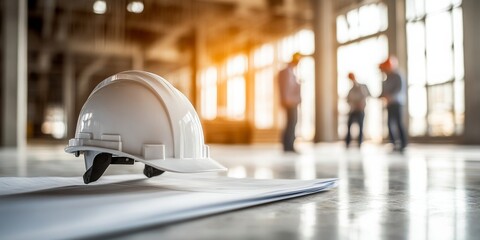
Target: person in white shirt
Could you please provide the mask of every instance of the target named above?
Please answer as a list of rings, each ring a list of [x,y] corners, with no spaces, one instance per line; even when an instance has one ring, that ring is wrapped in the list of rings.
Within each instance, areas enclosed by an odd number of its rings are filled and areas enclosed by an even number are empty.
[[[284,69],[283,69],[278,73],[278,77],[279,85],[281,106],[285,109],[287,121],[282,136],[282,140],[283,150],[286,152],[296,152],[294,147],[295,135],[295,129],[297,122],[298,106],[301,102],[301,90],[300,85],[294,72],[294,68],[298,65],[302,56],[300,53],[294,53],[291,60]]]

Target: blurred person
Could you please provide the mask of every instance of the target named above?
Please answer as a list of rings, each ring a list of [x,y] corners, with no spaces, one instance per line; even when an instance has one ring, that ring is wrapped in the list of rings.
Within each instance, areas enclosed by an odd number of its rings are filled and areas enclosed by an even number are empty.
[[[303,56],[297,52],[292,55],[292,59],[287,65],[287,66],[278,73],[278,77],[280,94],[281,106],[285,109],[287,122],[284,129],[282,135],[282,143],[284,152],[292,152],[297,153],[294,147],[295,135],[295,130],[297,122],[298,116],[298,106],[301,102],[301,89],[300,84],[294,72],[295,67],[297,66]]]
[[[385,99],[388,115],[388,128],[390,141],[394,146],[394,151],[403,151],[407,145],[406,133],[404,127],[402,114],[406,96],[406,84],[404,79],[398,70],[398,60],[393,56],[391,56],[379,65],[380,70],[386,74],[386,78],[383,82],[382,87],[382,92],[379,97]],[[397,142],[397,137],[400,142],[398,146]]]
[[[366,100],[370,95],[368,88],[365,84],[361,84],[357,82],[355,75],[349,72],[348,77],[352,82],[352,87],[349,92],[347,96],[347,102],[350,106],[350,110],[348,115],[347,130],[347,135],[345,141],[347,149],[350,145],[351,139],[351,128],[352,124],[356,122],[359,128],[358,142],[358,146],[360,147],[363,139],[363,125],[365,114]]]

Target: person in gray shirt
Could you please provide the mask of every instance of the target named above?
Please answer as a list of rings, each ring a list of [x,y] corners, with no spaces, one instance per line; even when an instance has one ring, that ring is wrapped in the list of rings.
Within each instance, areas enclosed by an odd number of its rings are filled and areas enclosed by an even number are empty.
[[[352,87],[349,92],[347,96],[347,102],[350,107],[350,111],[348,115],[347,128],[347,135],[345,139],[346,147],[348,148],[350,144],[351,140],[351,128],[352,124],[356,122],[359,128],[358,142],[358,146],[360,147],[363,139],[363,125],[365,113],[364,111],[366,106],[366,100],[370,95],[368,88],[365,84],[361,84],[357,82],[355,75],[349,72],[348,77],[352,82]]]
[[[407,145],[407,138],[403,122],[402,112],[403,114],[403,105],[405,104],[406,84],[402,76],[398,70],[398,62],[395,57],[391,56],[384,62],[379,65],[380,70],[386,74],[386,78],[382,85],[382,92],[379,97],[384,99],[387,105],[388,119],[388,128],[390,141],[394,146],[394,150],[402,152]],[[397,137],[400,142],[398,146],[397,142]]]

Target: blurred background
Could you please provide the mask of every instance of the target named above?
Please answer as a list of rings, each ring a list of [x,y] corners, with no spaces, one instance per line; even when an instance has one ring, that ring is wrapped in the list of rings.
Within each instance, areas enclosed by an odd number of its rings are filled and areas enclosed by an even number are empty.
[[[202,120],[206,141],[210,143],[278,143],[285,119],[279,101],[276,73],[287,63],[294,52],[305,54],[298,68],[298,75],[302,83],[302,102],[297,130],[298,140],[306,142],[335,142],[343,139],[346,133],[348,106],[346,99],[351,84],[347,77],[348,72],[355,72],[359,81],[367,85],[374,97],[380,95],[383,77],[377,66],[390,55],[396,55],[408,83],[408,102],[405,115],[410,142],[445,142],[459,144],[480,143],[480,101],[478,97],[480,90],[479,55],[478,4],[473,0],[264,0],[95,0],[70,1],[48,0],[2,0],[1,5],[1,120],[1,146],[19,146],[38,143],[66,143],[74,134],[78,113],[89,94],[98,83],[112,74],[131,69],[150,71],[167,79],[190,99]],[[366,141],[381,143],[387,138],[386,113],[382,101],[371,97],[367,104],[364,134]]]
[[[195,236],[200,239],[475,239],[480,235],[480,201],[480,96],[480,0],[0,0],[0,177],[81,176],[85,168],[83,159],[63,152],[68,140],[73,137],[80,109],[95,86],[109,76],[125,70],[144,70],[163,76],[189,98],[201,118],[206,142],[211,146],[212,157],[230,169],[224,175],[237,178],[291,178],[296,179],[339,178],[338,187],[326,193],[224,214],[172,226],[129,233],[135,238],[159,239],[159,232],[163,238],[186,239]],[[379,97],[384,77],[377,66],[390,55],[395,55],[406,81],[407,97],[403,115],[410,144],[404,153],[391,152],[387,134],[387,110]],[[277,73],[288,64],[295,51],[304,55],[295,71],[302,86],[296,144],[301,154],[282,153],[280,145],[280,136],[286,120],[280,101]],[[346,98],[353,83],[348,78],[348,72],[354,72],[359,82],[367,85],[372,95],[366,102],[364,130],[365,143],[360,150],[344,146],[349,108]],[[141,173],[144,164],[137,164],[133,167],[110,166],[105,175]],[[105,194],[121,194],[130,190],[119,187]],[[79,193],[67,197],[82,198]],[[353,137],[359,129],[354,124]]]

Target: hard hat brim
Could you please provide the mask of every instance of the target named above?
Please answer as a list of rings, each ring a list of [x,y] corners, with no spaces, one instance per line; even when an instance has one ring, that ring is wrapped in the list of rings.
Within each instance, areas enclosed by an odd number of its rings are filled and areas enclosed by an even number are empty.
[[[80,151],[91,151],[109,153],[113,155],[118,156],[127,157],[143,163],[150,166],[160,170],[172,172],[183,173],[215,172],[220,171],[224,171],[229,170],[223,166],[212,158],[190,158],[176,159],[172,158],[160,159],[156,159],[146,160],[141,157],[129,154],[116,150],[104,148],[88,146],[69,146],[65,148],[65,152],[70,153],[74,153]]]

